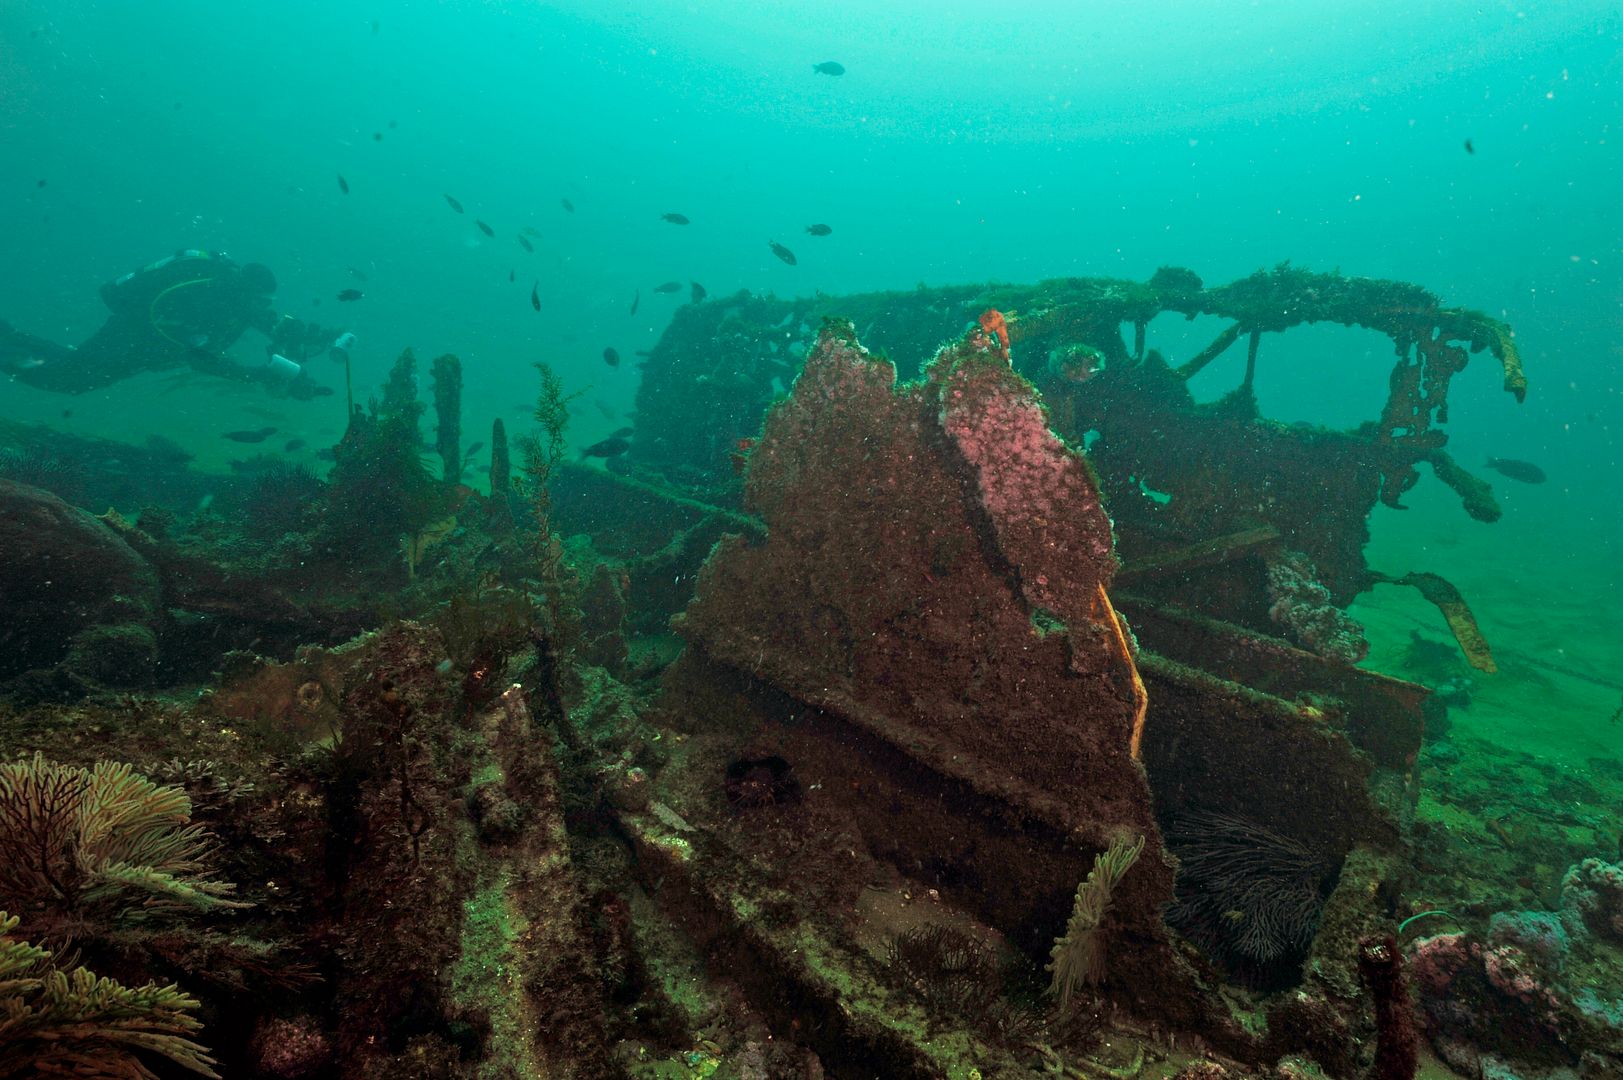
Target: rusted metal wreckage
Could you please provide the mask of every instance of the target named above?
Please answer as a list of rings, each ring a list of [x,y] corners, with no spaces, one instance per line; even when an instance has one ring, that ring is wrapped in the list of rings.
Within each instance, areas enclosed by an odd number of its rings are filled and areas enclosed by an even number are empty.
[[[645,367],[634,451],[610,473],[573,469],[559,484],[560,521],[626,565],[631,617],[651,634],[671,615],[687,649],[666,674],[659,710],[678,746],[622,821],[665,908],[776,1026],[813,1046],[834,1075],[938,1076],[1026,1068],[1038,1051],[1082,1072],[1131,1075],[1149,1054],[1198,1043],[1248,1063],[1308,1052],[1332,1075],[1354,1075],[1373,1049],[1372,1015],[1356,969],[1359,938],[1387,927],[1400,894],[1426,690],[1355,666],[1363,644],[1344,607],[1377,581],[1405,581],[1438,602],[1474,664],[1493,663],[1459,596],[1431,573],[1378,574],[1363,562],[1368,516],[1378,501],[1396,506],[1426,463],[1480,520],[1498,516],[1489,488],[1446,455],[1447,388],[1473,351],[1491,351],[1518,400],[1526,385],[1509,328],[1486,315],[1446,307],[1420,287],[1280,268],[1212,289],[1187,270],[1162,269],[1148,283],[1096,279],[793,300],[738,296],[682,309]],[[1114,842],[1145,841],[1096,928],[1098,992],[1141,1035],[1063,1062],[1065,1053],[988,1007],[944,1018],[886,976],[886,944],[921,923],[952,926],[1040,970],[1091,867]],[[1322,320],[1388,335],[1397,354],[1380,419],[1344,433],[1273,422],[1259,415],[1253,389],[1263,337]],[[1150,348],[1148,324],[1165,311],[1230,320],[1210,346],[1177,364]],[[1245,340],[1244,381],[1220,401],[1197,405],[1185,384],[1214,357]],[[979,312],[1019,310],[1006,345]]]

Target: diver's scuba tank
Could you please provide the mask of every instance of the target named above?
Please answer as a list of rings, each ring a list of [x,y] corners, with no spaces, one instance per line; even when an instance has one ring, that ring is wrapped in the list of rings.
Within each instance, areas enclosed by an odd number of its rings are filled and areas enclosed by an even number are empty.
[[[290,381],[299,377],[302,373],[302,368],[300,364],[278,353],[271,353],[264,369],[270,374],[280,381]]]

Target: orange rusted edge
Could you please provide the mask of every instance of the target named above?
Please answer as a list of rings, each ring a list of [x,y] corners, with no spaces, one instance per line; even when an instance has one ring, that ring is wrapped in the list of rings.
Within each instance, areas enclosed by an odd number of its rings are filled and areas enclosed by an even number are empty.
[[[1097,599],[1103,612],[1109,616],[1109,623],[1119,648],[1121,657],[1130,673],[1134,698],[1134,719],[1129,746],[1130,758],[1136,761],[1140,759],[1142,739],[1147,715],[1148,695],[1132,655],[1121,619],[1111,603],[1102,581],[1097,587]]]

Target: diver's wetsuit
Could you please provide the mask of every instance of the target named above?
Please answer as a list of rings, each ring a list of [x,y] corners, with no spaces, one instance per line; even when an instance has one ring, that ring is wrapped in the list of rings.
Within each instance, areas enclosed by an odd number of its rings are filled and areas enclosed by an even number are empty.
[[[206,374],[271,384],[288,382],[271,367],[237,363],[223,354],[250,328],[268,337],[267,357],[277,352],[298,362],[327,350],[337,334],[288,316],[278,316],[269,302],[275,280],[266,272],[263,280],[244,274],[244,268],[223,255],[193,250],[180,252],[102,286],[101,295],[111,313],[105,324],[77,349],[59,345],[0,323],[0,369],[10,370],[18,381],[49,391],[74,395],[97,390],[139,373],[188,366]],[[301,373],[305,397],[320,391]]]

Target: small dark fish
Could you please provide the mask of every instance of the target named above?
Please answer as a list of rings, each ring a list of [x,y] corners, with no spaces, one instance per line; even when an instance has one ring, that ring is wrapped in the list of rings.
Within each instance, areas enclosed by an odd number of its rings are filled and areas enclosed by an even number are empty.
[[[839,76],[845,73],[845,67],[839,63],[834,61],[825,61],[813,66],[814,72],[832,76]]]
[[[336,451],[330,447],[316,450],[315,456],[320,460],[329,462],[336,461]]]
[[[640,305],[640,288],[635,292],[633,302],[630,308],[629,314],[634,317]]]
[[[37,188],[42,189],[47,186],[47,181],[44,179],[39,179],[37,182]]]
[[[1464,148],[1467,154],[1474,155],[1474,147],[1471,139],[1467,138],[1464,142]]]
[[[382,142],[384,137],[382,131],[373,131],[372,137],[375,142]]]
[[[661,284],[655,287],[654,291],[658,293],[665,294],[675,293],[681,289],[681,282],[673,281],[669,281]]]
[[[471,459],[486,445],[481,441],[477,441],[466,448],[464,455],[464,459]]]
[[[820,223],[806,226],[804,231],[813,236],[827,236],[831,234],[833,230],[829,225]]]
[[[481,220],[476,220],[475,225],[488,237],[494,237],[495,234],[493,228]]]
[[[698,303],[704,300],[708,294],[706,289],[699,283],[695,282],[690,282],[690,288],[691,302]]]
[[[338,293],[336,299],[342,302],[351,302],[356,301],[362,298],[363,294],[360,290],[352,288],[347,288]]]
[[[1512,479],[1526,484],[1538,484],[1547,481],[1546,473],[1539,466],[1522,460],[1503,458],[1490,458],[1484,466]]]
[[[793,252],[784,246],[772,240],[769,245],[773,253],[781,260],[787,264],[792,266],[797,265],[797,260]]]
[[[538,291],[538,281],[533,284],[530,300],[533,308],[538,313],[541,309],[541,303]]]
[[[581,457],[592,457],[607,458],[619,456],[627,451],[631,446],[630,440],[622,436],[612,436],[583,449],[581,453]]]
[[[635,428],[627,426],[619,429],[612,433],[611,438],[628,438],[634,434]]]
[[[509,282],[512,283],[516,280],[515,274],[517,273],[514,270],[510,269],[509,278]]]
[[[620,356],[614,347],[606,347],[603,351],[603,360],[611,367],[618,367],[620,362]]]
[[[303,448],[306,444],[306,440],[302,438],[295,438],[286,442],[284,446],[284,452],[291,453]]]
[[[574,213],[575,209],[574,205],[569,198],[560,198],[560,204],[565,211],[569,213]]]
[[[337,180],[341,193],[347,195],[350,191],[350,187],[346,179],[342,174],[337,174]]]
[[[444,197],[451,209],[458,214],[464,213],[464,209],[462,205],[459,201],[448,194],[445,194]]]
[[[355,279],[364,282],[368,280],[368,275],[364,272],[351,266],[348,271],[351,276]]]
[[[533,245],[523,234],[516,237],[518,243],[526,252],[533,253],[534,249]]]
[[[690,219],[681,213],[669,212],[661,215],[662,220],[677,225],[686,225],[690,224]]]
[[[71,419],[73,415],[73,409],[63,409],[61,412],[62,419]]]
[[[228,440],[240,443],[260,443],[276,433],[277,429],[273,427],[266,427],[258,429],[233,431],[225,433],[222,437]]]

